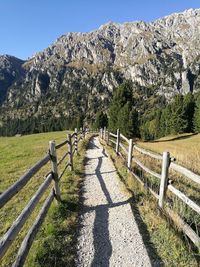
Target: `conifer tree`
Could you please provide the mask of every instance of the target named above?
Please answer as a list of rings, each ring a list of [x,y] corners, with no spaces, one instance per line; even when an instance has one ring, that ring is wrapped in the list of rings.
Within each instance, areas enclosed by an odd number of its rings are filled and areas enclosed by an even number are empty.
[[[167,108],[166,106],[166,108],[162,110],[160,120],[160,136],[164,136],[170,134],[171,132],[171,109],[169,105]]]
[[[200,94],[197,98],[196,103],[195,101],[195,105],[194,120],[194,129],[196,132],[200,132]]]
[[[180,95],[176,95],[174,101],[170,104],[171,110],[171,118],[170,133],[174,134],[183,133],[187,129],[188,125],[187,120],[185,117],[185,115],[183,103],[183,96],[179,94]]]
[[[119,86],[114,93],[112,102],[111,102],[109,110],[109,128],[114,131],[116,131],[118,127],[119,129],[118,120],[118,114],[121,109],[128,101],[132,104],[133,104],[132,93],[131,83],[130,82],[126,82]]]
[[[106,114],[101,111],[99,111],[98,113],[97,111],[96,118],[94,126],[97,130],[98,129],[103,128],[108,126],[108,119]]]
[[[79,115],[77,119],[77,126],[76,124],[77,129],[83,128],[84,116],[83,115]]]
[[[193,94],[192,93],[188,93],[184,98],[183,103],[184,112],[184,116],[187,122],[187,127],[185,129],[186,132],[193,132],[194,130],[194,126],[193,122],[194,114],[195,103]]]
[[[127,137],[130,138],[138,135],[138,116],[137,111],[132,108],[129,102],[128,102],[121,108],[118,114],[118,121],[117,123],[118,127],[123,134]]]
[[[109,114],[109,127],[112,131],[116,131],[119,128],[122,133],[128,137],[138,136],[138,114],[134,107],[134,101],[132,93],[132,87],[130,82],[126,82],[118,87],[115,92],[113,96],[113,99],[110,105]]]

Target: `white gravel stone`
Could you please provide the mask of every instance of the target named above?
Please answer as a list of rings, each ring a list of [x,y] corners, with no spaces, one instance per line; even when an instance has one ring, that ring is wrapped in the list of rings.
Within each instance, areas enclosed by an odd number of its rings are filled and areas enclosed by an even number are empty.
[[[129,196],[122,191],[123,185],[118,176],[111,160],[106,155],[102,147],[97,138],[93,138],[87,151],[86,156],[88,160],[85,166],[85,179],[83,187],[83,207],[80,222],[81,220],[81,225],[78,237],[77,248],[77,254],[76,267],[95,267],[99,266],[106,267],[110,266],[115,267],[145,267],[152,266],[133,214],[129,202]]]

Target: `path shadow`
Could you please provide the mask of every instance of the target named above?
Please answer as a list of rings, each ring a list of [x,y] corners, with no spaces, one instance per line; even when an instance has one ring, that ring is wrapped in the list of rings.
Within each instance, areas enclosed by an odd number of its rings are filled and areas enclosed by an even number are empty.
[[[92,138],[88,144],[87,149],[100,149],[94,142],[94,138]]]
[[[109,209],[113,208],[130,203],[133,215],[138,226],[139,231],[142,237],[143,242],[145,246],[150,260],[153,267],[164,266],[164,264],[158,254],[156,249],[150,240],[150,235],[148,231],[147,227],[142,218],[138,209],[135,201],[132,197],[123,202],[113,203],[110,195],[102,175],[101,168],[104,156],[100,156],[98,159],[98,163],[96,168],[95,173],[98,179],[102,190],[108,203],[102,205],[90,207],[82,206],[84,213],[95,211],[95,219],[93,229],[93,237],[94,255],[91,267],[109,267],[109,262],[112,255],[112,245],[110,241],[109,234]],[[94,143],[90,144],[90,148],[95,149]]]
[[[102,165],[102,157],[99,157],[97,166],[95,172],[100,184],[102,190],[106,198],[108,205],[99,206],[99,207],[95,209],[95,218],[93,230],[93,237],[94,253],[94,257],[92,262],[91,267],[95,267],[100,266],[105,267],[109,267],[109,261],[112,254],[112,247],[109,236],[109,205],[113,203],[109,193],[108,191],[100,170]]]
[[[105,157],[109,157],[108,156],[105,152],[105,148],[103,148],[102,153]]]
[[[101,172],[101,174],[105,174],[118,173],[115,171],[110,171],[106,172]],[[87,176],[91,176],[96,175],[96,173],[86,173]]]
[[[93,261],[95,263],[91,267],[104,266],[106,267],[109,266],[109,259],[112,253],[112,247],[110,247],[109,235],[108,228],[108,210],[111,208],[130,203],[133,215],[137,224],[140,233],[151,263],[152,267],[165,266],[157,251],[155,247],[151,242],[150,235],[148,231],[147,227],[143,220],[137,207],[137,204],[133,197],[128,199],[127,201],[117,203],[113,203],[101,173],[102,157],[100,157],[96,169],[96,175],[99,181],[102,190],[107,200],[108,204],[100,207],[102,208],[96,207],[96,216],[95,223],[93,231],[94,237],[94,246],[96,243],[95,252],[99,249],[99,243],[100,245],[99,238],[105,246],[109,253],[108,254],[102,253],[94,253],[96,254]],[[99,261],[103,256],[106,261],[103,265]],[[103,224],[102,231],[103,232],[99,231],[99,224]],[[96,230],[98,232],[98,236],[95,237]],[[104,215],[106,214],[105,218],[102,217],[102,212]],[[105,238],[107,240],[101,240]],[[99,217],[101,217],[100,222]],[[105,234],[107,236],[104,236],[104,232]],[[105,219],[105,221],[101,220]],[[95,238],[98,237],[98,239]]]

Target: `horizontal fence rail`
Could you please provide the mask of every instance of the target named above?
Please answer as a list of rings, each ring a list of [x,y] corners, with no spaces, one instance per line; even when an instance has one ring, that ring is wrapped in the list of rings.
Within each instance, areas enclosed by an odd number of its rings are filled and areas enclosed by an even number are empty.
[[[122,134],[121,134],[119,128],[116,134],[111,132],[105,128],[100,130],[99,135],[101,139],[105,140],[107,144],[112,143],[112,147],[114,146],[116,153],[121,156],[126,163],[129,170],[136,179],[149,190],[158,201],[158,205],[160,209],[167,210],[169,215],[171,218],[173,213],[175,212],[168,207],[169,205],[167,198],[167,192],[170,192],[183,202],[194,211],[200,216],[200,206],[182,192],[170,184],[169,175],[169,170],[171,169],[183,175],[194,182],[200,185],[200,176],[191,171],[184,167],[172,161],[176,160],[172,157],[170,157],[170,152],[163,152],[163,156],[140,147],[138,145],[134,144],[132,139],[129,139]],[[159,187],[159,193],[155,192],[146,182],[141,180],[140,176],[136,173],[132,167],[133,162],[141,168],[144,172],[149,174],[149,175],[158,179]],[[182,230],[190,239],[198,248],[200,244],[200,238],[196,232],[176,213],[176,219],[179,223],[179,226]],[[143,164],[140,160],[136,158],[135,151],[139,152],[139,153],[162,162],[162,169],[160,174],[152,170]],[[128,144],[128,148],[126,147]]]
[[[29,251],[31,246],[38,231],[43,221],[54,198],[59,202],[61,201],[59,182],[69,166],[73,171],[73,161],[74,155],[78,153],[78,143],[85,138],[85,135],[89,132],[88,129],[81,129],[79,132],[76,128],[73,134],[68,134],[66,140],[57,145],[56,146],[55,141],[49,141],[49,152],[40,160],[12,185],[4,192],[0,196],[0,209],[19,192],[20,192],[36,173],[49,162],[51,162],[51,170],[46,176],[44,181],[33,196],[9,229],[0,240],[0,260],[9,248],[28,219],[34,210],[36,206],[50,185],[52,184],[53,186],[49,195],[46,199],[36,219],[33,223],[22,243],[20,247],[15,261],[12,266],[15,267],[20,267],[24,264]],[[62,157],[58,161],[57,156],[57,150],[66,145],[66,151]],[[58,167],[63,163],[68,155],[68,160],[59,176],[58,174]]]
[[[52,180],[52,174],[49,174],[49,175],[45,181],[39,188],[36,193],[32,198],[28,204],[23,210],[22,212],[15,221],[11,227],[8,231],[3,237],[0,242],[0,256],[1,258],[15,239],[17,235],[22,228],[25,223],[31,214],[44,193],[50,184]]]
[[[129,139],[124,136],[124,135],[120,133],[120,138],[121,138],[128,143],[129,143]]]
[[[117,138],[117,135],[114,134],[110,132],[110,136]]]
[[[136,145],[134,145],[134,149],[144,154],[145,155],[149,156],[155,159],[162,160],[163,159],[161,155],[153,153],[149,151],[144,150],[146,149],[141,148]]]
[[[199,184],[200,184],[200,176],[187,169],[186,168],[175,163],[171,163],[171,168],[176,171],[184,175],[193,181]]]
[[[155,177],[159,179],[161,179],[161,175],[151,170],[138,160],[139,159],[133,158],[132,160],[146,172]]]
[[[54,198],[54,194],[53,189],[44,203],[34,223],[28,232],[22,243],[17,255],[16,259],[13,265],[11,266],[14,267],[23,266],[23,264],[24,264],[29,251],[36,235],[44,220],[47,213]]]
[[[128,151],[124,145],[120,143],[119,144],[119,145],[125,153],[128,153]]]
[[[14,196],[24,187],[33,176],[34,175],[45,165],[47,164],[50,159],[50,155],[48,153],[44,158],[39,161],[27,172],[17,181],[12,185],[3,193],[0,196],[0,208],[1,208]]]

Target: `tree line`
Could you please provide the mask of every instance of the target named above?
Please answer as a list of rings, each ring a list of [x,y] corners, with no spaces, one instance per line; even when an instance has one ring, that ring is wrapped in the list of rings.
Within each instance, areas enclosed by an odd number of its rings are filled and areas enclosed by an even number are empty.
[[[124,83],[116,89],[107,114],[101,111],[97,113],[95,124],[95,128],[107,127],[115,133],[117,128],[120,128],[121,132],[129,138],[134,137],[138,137],[148,141],[168,135],[185,133],[190,132],[200,132],[200,94],[195,94],[189,93],[184,96],[180,94],[175,95],[172,101],[165,105],[165,107],[157,108],[152,108],[146,112],[138,112],[136,100],[134,98],[131,83]]]
[[[146,140],[150,140],[162,137],[169,135],[175,135],[185,133],[200,132],[200,94],[193,95],[192,93],[189,93],[184,96],[180,94],[175,95],[173,101],[167,104],[165,108],[160,109],[151,111],[153,112],[147,116],[141,117],[140,126],[140,136]]]
[[[51,114],[40,115],[36,117],[34,116],[24,119],[15,119],[4,121],[2,126],[0,128],[0,136],[12,136],[18,134],[28,134],[79,128],[86,126],[87,128],[89,126],[96,129],[100,128],[107,127],[114,132],[119,128],[123,134],[129,138],[138,137],[148,141],[168,135],[190,132],[200,132],[200,93],[193,94],[189,93],[184,96],[180,94],[175,95],[171,102],[163,101],[162,102],[159,107],[155,105],[155,107],[149,104],[148,99],[138,101],[134,94],[134,85],[130,82],[125,82],[118,87],[114,92],[112,99],[108,108],[104,111],[99,111],[91,117],[91,121],[85,122],[85,116],[82,114],[76,114],[67,117],[62,114],[56,118]],[[143,103],[143,108],[141,108],[141,103]]]
[[[52,114],[47,114],[44,116],[40,115],[36,117],[32,116],[25,119],[21,119],[17,118],[10,120],[4,121],[4,123],[2,127],[0,127],[0,136],[13,136],[17,134],[22,134],[22,135],[38,133],[45,132],[58,131],[62,131],[67,129],[72,130],[74,130],[74,128],[79,128],[83,127],[83,121],[84,117],[80,114],[77,115],[72,117],[67,117],[63,115],[59,117],[55,118]]]

